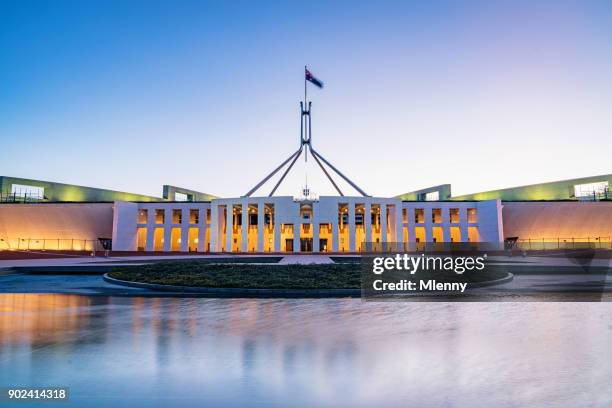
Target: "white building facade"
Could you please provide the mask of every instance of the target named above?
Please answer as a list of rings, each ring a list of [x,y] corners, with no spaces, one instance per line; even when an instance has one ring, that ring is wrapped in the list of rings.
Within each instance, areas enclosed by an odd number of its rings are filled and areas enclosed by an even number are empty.
[[[114,202],[112,239],[114,251],[170,252],[294,253],[300,252],[329,253],[359,252],[365,250],[365,244],[444,242],[503,242],[502,206],[500,200],[454,202],[450,201],[402,201],[397,198],[322,196],[315,200],[299,200],[286,196],[273,197],[249,197],[214,199],[208,202]]]

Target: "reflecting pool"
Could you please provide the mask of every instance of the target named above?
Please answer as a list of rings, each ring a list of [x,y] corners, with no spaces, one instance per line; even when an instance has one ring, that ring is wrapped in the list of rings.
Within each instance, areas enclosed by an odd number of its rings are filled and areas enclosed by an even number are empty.
[[[275,406],[281,407],[342,406],[494,407],[540,406],[553,407],[612,406],[612,303],[365,303],[358,299],[290,300],[252,299],[138,298],[37,294],[0,294],[0,386],[69,386],[70,403],[36,404],[19,403],[14,406],[136,407]]]

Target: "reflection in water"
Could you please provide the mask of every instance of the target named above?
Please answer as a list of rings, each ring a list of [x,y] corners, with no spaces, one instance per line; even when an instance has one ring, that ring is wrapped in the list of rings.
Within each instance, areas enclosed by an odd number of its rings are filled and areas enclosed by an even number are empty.
[[[61,295],[11,294],[0,295],[0,385],[71,386],[71,406],[124,406],[127,396],[131,406],[168,406],[169,400],[180,399],[181,406],[225,405],[296,406],[410,406],[609,406],[612,402],[608,388],[612,375],[612,360],[607,358],[612,342],[612,305],[607,303],[365,303],[355,299],[291,300],[247,299],[110,298]]]

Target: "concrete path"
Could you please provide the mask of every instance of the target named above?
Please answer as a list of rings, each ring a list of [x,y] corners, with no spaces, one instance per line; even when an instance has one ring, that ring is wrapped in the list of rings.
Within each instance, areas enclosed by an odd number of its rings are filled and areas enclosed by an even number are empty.
[[[291,264],[302,264],[300,265],[309,264],[330,264],[334,263],[332,259],[328,256],[324,255],[288,255],[283,258],[279,263],[284,265]]]

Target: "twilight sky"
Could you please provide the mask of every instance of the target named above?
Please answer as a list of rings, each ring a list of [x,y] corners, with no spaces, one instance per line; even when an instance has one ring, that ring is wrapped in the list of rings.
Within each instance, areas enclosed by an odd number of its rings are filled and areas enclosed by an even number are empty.
[[[313,146],[371,195],[387,196],[442,183],[451,183],[455,194],[612,172],[612,3],[604,1],[464,1],[210,1],[0,1],[0,175],[42,179],[160,196],[162,184],[171,184],[228,197],[242,195],[299,147],[299,101],[303,96],[303,65],[308,64],[312,72],[326,83],[323,91],[310,87],[313,104]],[[308,172],[309,187],[322,196],[334,192],[309,157],[308,164],[300,160],[277,194],[297,195]],[[269,183],[258,195],[267,195],[274,184]],[[357,194],[347,187],[344,194]]]

